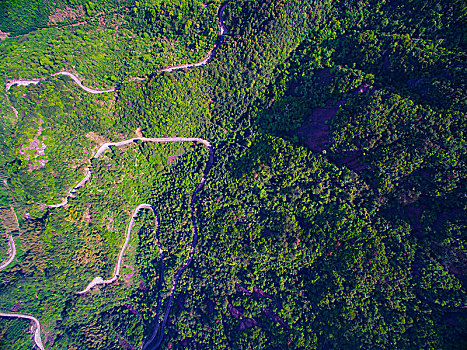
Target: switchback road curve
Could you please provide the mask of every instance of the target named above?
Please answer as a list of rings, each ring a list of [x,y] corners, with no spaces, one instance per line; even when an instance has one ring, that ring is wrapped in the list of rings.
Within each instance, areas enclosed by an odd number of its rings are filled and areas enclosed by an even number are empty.
[[[33,321],[35,325],[34,332],[34,340],[36,344],[39,348],[41,350],[45,350],[42,342],[41,339],[40,323],[39,322],[35,317],[23,314],[6,313],[0,312],[0,317],[15,318],[20,318],[27,319]]]
[[[197,142],[202,144],[208,149],[209,157],[201,179],[197,186],[192,193],[191,200],[192,241],[189,255],[187,260],[177,271],[174,276],[169,299],[163,319],[162,324],[159,323],[159,312],[161,304],[161,299],[159,296],[156,315],[156,326],[153,335],[145,345],[143,349],[147,349],[155,339],[160,325],[160,333],[156,343],[151,349],[155,349],[159,346],[163,339],[163,330],[167,321],[171,308],[177,284],[179,279],[191,262],[193,258],[195,249],[198,239],[198,230],[195,217],[195,204],[198,193],[203,187],[213,163],[214,158],[212,146],[209,141],[199,138],[176,137],[160,138],[156,138],[138,137],[119,142],[103,144],[91,159],[91,166],[87,169],[84,177],[78,184],[73,187],[68,195],[63,199],[61,203],[52,205],[45,205],[49,208],[59,208],[65,206],[72,195],[75,194],[77,189],[85,185],[92,178],[92,160],[100,157],[104,152],[112,147],[119,147],[140,141],[143,142],[162,143],[181,142]],[[104,285],[112,283],[117,280],[120,273],[124,254],[131,237],[131,231],[138,214],[141,209],[149,209],[155,212],[151,204],[143,203],[136,208],[133,213],[128,227],[125,241],[119,254],[117,262],[112,278],[105,280],[101,277],[95,277],[83,291],[77,292],[77,294],[84,294],[88,292],[97,285]],[[35,320],[38,325],[39,323],[36,319],[28,315],[12,314],[1,313],[0,316],[7,317],[21,317]],[[163,252],[159,244],[160,259],[162,263],[161,268],[160,288],[162,287],[163,279]],[[36,329],[36,344],[41,348],[40,335],[40,325]],[[156,215],[157,223],[156,233],[159,234],[159,221]],[[39,342],[37,342],[37,334],[39,334]],[[13,260],[14,257],[9,259]],[[5,267],[10,263],[8,262]]]
[[[9,256],[8,260],[1,264],[0,267],[0,271],[1,271],[11,264],[14,259],[16,255],[16,248],[14,240],[12,235],[8,232],[8,243],[9,247],[7,253]],[[18,229],[19,231],[19,224],[17,216],[13,206],[9,206],[12,212],[15,219]],[[6,185],[6,180],[4,180],[4,181]]]
[[[182,266],[177,271],[174,275],[168,304],[161,324],[159,323],[161,300],[160,294],[157,305],[156,320],[156,326],[152,336],[142,349],[157,349],[163,339],[163,331],[169,316],[177,284],[180,277],[192,261],[198,239],[198,230],[195,217],[195,204],[198,193],[203,187],[214,160],[212,147],[209,141],[199,138],[171,137],[173,138],[153,138],[139,137],[115,143],[105,143],[99,148],[91,160],[91,166],[82,180],[71,190],[69,194],[61,203],[54,205],[48,205],[49,208],[57,208],[62,207],[68,203],[68,199],[75,193],[78,188],[83,186],[91,179],[92,159],[96,159],[111,147],[117,147],[127,145],[138,141],[145,142],[161,143],[178,142],[195,142],[202,143],[207,149],[209,153],[209,157],[200,182],[192,193],[190,206],[191,211],[192,231],[192,241],[188,258]],[[138,214],[141,209],[150,209],[155,214],[154,208],[150,204],[144,203],[135,208],[128,227],[125,241],[120,252],[112,278],[105,280],[101,277],[95,277],[84,290],[76,294],[84,294],[88,292],[97,285],[104,285],[112,283],[118,279],[121,269],[124,253],[131,237],[131,231]],[[159,287],[161,290],[163,282],[163,250],[158,242],[161,265],[161,269]],[[159,234],[159,221],[156,214],[156,233],[157,239]],[[155,340],[160,328],[159,337]],[[151,344],[156,341],[154,345]]]
[[[9,265],[14,259],[16,255],[16,250],[15,243],[11,234],[9,235],[8,236],[9,239],[8,244],[9,244],[8,255],[10,256],[8,260],[0,265],[0,271],[1,271]]]
[[[202,66],[210,62],[215,56],[222,42],[223,36],[228,33],[227,27],[224,23],[222,15],[225,8],[228,4],[228,2],[226,2],[220,6],[218,10],[218,23],[219,29],[218,34],[218,38],[214,46],[201,61],[193,63],[181,65],[172,66],[160,69],[159,72],[170,72],[182,69],[185,69]],[[9,104],[15,115],[17,122],[18,120],[18,112],[9,99],[7,93],[13,85],[21,85],[25,86],[33,84],[34,85],[47,79],[47,77],[41,77],[43,78],[31,79],[16,79],[8,81],[5,88],[5,96]],[[119,87],[113,87],[106,90],[99,90],[84,86],[80,78],[71,72],[64,70],[51,74],[51,78],[60,75],[65,75],[69,77],[79,86],[86,91],[93,94],[99,94],[117,91]],[[143,81],[146,79],[145,78],[134,77],[130,80]]]
[[[161,302],[161,295],[158,299],[156,315],[156,326],[152,336],[142,349],[158,349],[163,339],[163,331],[169,315],[176,287],[180,277],[192,261],[198,238],[198,230],[195,218],[195,202],[198,193],[203,187],[213,162],[213,150],[209,141],[198,138],[191,138],[175,137],[173,138],[137,138],[115,143],[107,143],[101,146],[92,159],[97,158],[106,150],[113,146],[122,146],[136,141],[161,143],[174,142],[199,142],[204,144],[209,152],[209,159],[200,182],[192,194],[191,201],[192,231],[193,231],[191,248],[188,259],[177,271],[174,276],[168,304],[161,325],[159,321]],[[210,62],[215,56],[222,42],[223,37],[227,32],[227,28],[224,23],[222,14],[229,2],[225,2],[218,8],[218,18],[219,32],[216,44],[203,60],[190,64],[173,66],[161,69],[160,72],[171,72],[176,70],[202,66]],[[155,210],[148,204],[144,203],[139,205],[135,210],[129,224],[125,242],[120,252],[113,276],[108,280],[104,280],[100,277],[96,277],[85,289],[77,294],[83,294],[91,290],[93,286],[111,283],[117,279],[120,273],[122,259],[130,238],[134,220],[141,209],[148,209]],[[19,79],[8,81],[5,88],[4,94],[18,121],[18,112],[9,100],[7,92],[14,85],[24,85],[37,84],[47,78],[37,79]],[[39,349],[44,350],[41,338],[39,321],[32,316],[21,314],[0,313],[0,317],[11,317],[28,319],[34,321],[35,326],[34,340]],[[99,90],[84,86],[79,78],[71,72],[65,71],[59,71],[50,76],[67,75],[80,87],[91,94],[107,93],[116,91],[117,87],[106,90]],[[73,188],[69,194],[61,203],[47,206],[50,208],[58,208],[68,203],[68,198],[89,180],[91,176],[91,171],[89,168],[84,178]],[[10,235],[9,242],[12,253],[7,261],[0,266],[0,271],[8,266],[14,259],[16,251],[13,239]],[[160,288],[163,282],[163,251],[159,245],[161,265]],[[157,219],[157,232],[159,232],[159,223]],[[144,78],[135,78],[134,80],[144,80]]]

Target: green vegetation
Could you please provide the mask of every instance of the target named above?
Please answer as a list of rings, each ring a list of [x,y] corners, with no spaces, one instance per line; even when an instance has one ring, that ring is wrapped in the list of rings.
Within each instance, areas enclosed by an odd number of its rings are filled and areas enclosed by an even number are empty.
[[[7,252],[9,247],[8,236],[4,233],[6,233],[2,226],[1,233],[0,231],[2,239],[0,243],[0,250],[1,248],[0,257],[0,262],[6,261],[8,258]]]
[[[0,309],[28,313],[40,318],[51,349],[116,349],[142,346],[153,333],[159,295],[165,311],[175,271],[186,261],[191,243],[191,196],[205,168],[208,156],[203,145],[138,143],[112,149],[93,162],[93,177],[64,208],[46,209],[37,203],[56,204],[81,177],[99,143],[133,138],[138,127],[146,137],[182,136],[208,139],[214,147],[214,164],[193,208],[200,233],[193,262],[179,280],[161,348],[252,349],[465,349],[467,248],[465,244],[467,200],[466,93],[465,8],[461,1],[412,1],[356,0],[250,1],[229,2],[222,16],[229,29],[214,59],[208,65],[167,73],[158,69],[202,58],[216,40],[218,3],[141,1],[115,5],[96,2],[95,8],[109,6],[124,21],[117,33],[88,23],[81,27],[47,28],[0,42],[2,81],[17,77],[41,77],[61,68],[73,69],[85,78],[85,85],[104,87],[122,84],[117,92],[90,96],[65,77],[56,77],[29,87],[12,87],[7,96],[20,114],[17,122],[10,116],[6,99],[2,103],[1,172],[7,183],[5,201],[15,206],[21,221],[18,263],[0,273]],[[118,282],[93,289],[87,296],[76,296],[95,276],[111,277],[133,208],[142,202],[153,205],[160,221],[159,239],[165,253],[164,283],[159,288],[160,268],[155,219],[148,210],[139,214]],[[1,319],[0,348],[30,349],[23,321]],[[177,42],[180,54],[173,58],[163,45]],[[88,1],[85,5],[88,22],[97,15]],[[144,82],[128,81],[130,76],[149,76]],[[92,59],[90,53],[109,55]],[[30,149],[33,144],[45,154]],[[140,35],[129,41],[131,33]]]
[[[28,328],[28,322],[25,320],[16,319],[11,321],[8,321],[4,319],[0,319],[0,326],[2,330],[2,335],[0,339],[0,345],[2,349],[13,348],[27,348],[30,344],[30,336],[27,332]]]

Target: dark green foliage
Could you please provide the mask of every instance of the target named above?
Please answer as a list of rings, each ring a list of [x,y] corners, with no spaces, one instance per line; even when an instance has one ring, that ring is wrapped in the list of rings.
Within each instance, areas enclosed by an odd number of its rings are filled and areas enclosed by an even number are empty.
[[[98,142],[129,139],[139,126],[147,137],[181,136],[206,138],[214,145],[214,164],[193,208],[200,233],[194,260],[179,280],[161,348],[252,349],[464,349],[466,344],[465,289],[467,265],[465,234],[467,229],[465,63],[465,8],[461,1],[391,1],[375,0],[309,1],[244,1],[229,2],[223,15],[229,30],[213,61],[201,67],[162,73],[156,70],[173,64],[163,43],[177,40],[182,48],[178,63],[204,56],[215,40],[217,3],[140,1],[128,3],[128,33],[138,32],[137,42],[107,38],[122,50],[111,55],[116,66],[106,67],[105,60],[87,61],[85,49],[73,58],[85,77],[102,86],[123,82],[116,94],[89,96],[67,79],[55,78],[36,86],[12,88],[8,96],[21,114],[17,123],[3,121],[2,169],[18,212],[32,216],[21,225],[21,253],[18,263],[1,275],[1,309],[11,309],[19,299],[24,302],[22,311],[37,315],[55,338],[54,349],[108,349],[141,346],[153,332],[159,295],[165,310],[175,271],[186,261],[192,236],[190,200],[208,159],[203,146],[188,143],[156,145],[138,142],[122,149],[113,148],[93,163],[93,177],[65,209],[43,210],[35,202],[57,203],[71,185],[77,182]],[[98,288],[86,296],[74,295],[96,276],[111,277],[132,209],[142,202],[153,204],[161,223],[159,242],[155,234],[155,217],[147,210],[138,216],[119,282]],[[47,166],[28,172],[28,160],[18,149],[37,134],[42,124]],[[39,62],[43,76],[60,67],[59,50],[51,54],[40,31],[36,36],[38,45],[52,63]],[[64,32],[62,41],[78,36],[81,43],[96,42],[88,31]],[[164,250],[165,280],[161,287],[158,242]],[[13,60],[4,66],[4,80],[16,76]],[[127,82],[126,78],[142,73],[151,77],[143,82]],[[0,44],[13,52],[24,37]],[[29,73],[33,55],[17,65]],[[93,5],[86,3],[86,16],[92,17]]]

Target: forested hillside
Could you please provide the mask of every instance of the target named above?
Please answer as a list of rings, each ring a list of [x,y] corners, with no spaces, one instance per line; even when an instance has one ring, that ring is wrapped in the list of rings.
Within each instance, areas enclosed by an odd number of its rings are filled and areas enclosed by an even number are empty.
[[[26,11],[21,1],[9,0],[0,5],[0,30],[11,34],[0,43],[0,84],[17,79],[44,78],[35,85],[12,86],[1,99],[0,209],[2,238],[0,260],[8,260],[8,234],[16,240],[15,260],[0,272],[0,312],[33,315],[40,321],[44,349],[298,349],[465,349],[467,336],[467,229],[466,6],[462,1],[324,0],[239,0],[226,3],[191,1],[37,1],[33,11]],[[31,339],[25,319],[0,318],[0,349],[31,349]],[[143,202],[156,209],[138,214],[117,281],[78,295],[96,276],[111,278],[134,209]],[[188,137],[209,140],[215,158],[210,162],[208,147],[192,142],[158,144],[145,142],[143,138]],[[87,93],[70,78],[50,75],[60,69],[76,73],[86,86],[116,90],[98,94]],[[67,205],[53,209],[85,175],[89,167],[93,176],[71,196]],[[121,147],[112,147],[97,159],[89,160],[105,142],[136,141]],[[200,61],[214,52],[206,64],[167,72],[160,69]],[[59,9],[76,14],[59,23],[48,17]],[[190,247],[194,246],[193,259],[177,280],[174,276],[190,258]],[[228,30],[220,36],[221,20]]]

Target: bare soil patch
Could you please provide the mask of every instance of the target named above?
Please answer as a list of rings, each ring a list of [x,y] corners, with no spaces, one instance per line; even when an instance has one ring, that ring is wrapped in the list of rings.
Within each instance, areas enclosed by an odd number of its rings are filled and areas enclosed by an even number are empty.
[[[132,272],[123,275],[124,281],[125,284],[129,287],[133,286],[132,285],[132,278],[135,274],[135,270],[133,266],[129,265],[124,265],[123,267],[130,269]]]
[[[29,145],[22,145],[19,151],[20,155],[24,156],[25,160],[28,161],[28,173],[38,169],[44,167],[48,160],[45,156],[45,150],[46,146],[44,142],[46,137],[41,135],[43,130],[42,125],[43,121],[40,119],[38,119],[39,125],[38,134],[29,143]],[[27,151],[32,151],[32,155],[30,152]]]
[[[90,132],[85,135],[85,136],[90,139],[90,140],[96,142],[99,147],[103,145],[103,144],[107,142],[104,136],[98,134],[94,132]]]
[[[13,232],[17,230],[18,230],[18,226],[14,211],[11,207],[10,210],[5,209],[0,211],[0,222],[3,228],[8,232]],[[4,239],[3,237],[0,239]]]
[[[144,136],[142,132],[143,131],[141,127],[139,127],[135,130],[135,135],[136,133],[137,137],[143,138]]]
[[[20,300],[19,302],[15,303],[11,309],[9,309],[13,312],[17,312],[21,310],[22,306],[22,304]]]
[[[65,8],[67,9],[62,9],[56,8],[55,13],[49,16],[49,20],[48,23],[49,25],[54,24],[65,21],[66,20],[73,20],[80,17],[83,17],[85,13],[82,5],[80,5],[75,8],[67,7]]]
[[[3,40],[7,38],[10,34],[11,33],[6,32],[2,32],[0,29],[0,40]]]

